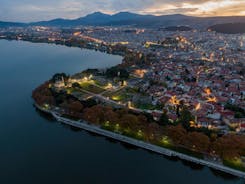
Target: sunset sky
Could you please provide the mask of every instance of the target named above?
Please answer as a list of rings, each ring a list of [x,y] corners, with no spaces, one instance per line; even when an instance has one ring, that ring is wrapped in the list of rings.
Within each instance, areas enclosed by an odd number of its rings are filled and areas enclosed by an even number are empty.
[[[42,20],[47,20],[57,18],[68,18],[70,19],[80,17],[93,12],[98,11],[111,14],[116,13],[122,11],[128,11],[143,14],[165,15],[166,14],[183,14],[197,16],[215,16],[238,15],[245,15],[245,0],[43,0],[39,1],[35,0],[0,0],[0,21],[19,21],[26,22]]]

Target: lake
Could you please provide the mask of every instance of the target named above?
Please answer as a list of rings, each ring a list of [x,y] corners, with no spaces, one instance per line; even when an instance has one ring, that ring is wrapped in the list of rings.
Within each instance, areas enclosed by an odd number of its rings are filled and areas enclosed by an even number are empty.
[[[89,68],[106,68],[120,63],[123,57],[83,49],[66,47],[48,44],[33,43],[18,41],[10,41],[0,40],[0,76],[1,80],[0,85],[0,157],[0,184],[14,184],[18,183],[29,184],[48,184],[63,183],[76,184],[99,183],[105,184],[136,183],[141,183],[158,184],[162,183],[171,184],[175,183],[202,184],[239,184],[245,182],[241,179],[230,176],[210,169],[177,159],[169,158],[140,149],[80,130],[63,125],[55,121],[50,117],[37,111],[33,106],[33,102],[31,98],[32,90],[45,81],[49,79],[57,72],[64,72],[68,74],[73,74]]]

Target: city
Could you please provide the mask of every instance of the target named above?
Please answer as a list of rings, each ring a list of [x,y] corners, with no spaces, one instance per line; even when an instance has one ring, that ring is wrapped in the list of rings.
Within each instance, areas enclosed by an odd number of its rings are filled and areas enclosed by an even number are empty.
[[[243,35],[225,35],[208,30],[204,31],[193,30],[183,31],[173,31],[116,27],[90,27],[62,30],[58,28],[40,27],[29,27],[20,30],[4,30],[1,36],[6,38],[36,42],[45,42],[97,50],[108,53],[123,56],[123,62],[116,67],[99,69],[92,68],[72,76],[61,74],[54,75],[48,86],[54,97],[41,98],[42,90],[47,84],[34,91],[33,96],[37,103],[47,109],[54,109],[65,118],[79,120],[81,119],[98,124],[107,129],[148,141],[155,144],[167,141],[167,147],[172,144],[185,150],[191,150],[193,156],[197,153],[204,154],[207,160],[214,161],[220,163],[224,160],[235,158],[229,165],[236,162],[242,164],[244,158],[239,153],[243,147],[243,137],[245,128],[244,103],[245,84],[244,79],[244,44]],[[98,121],[99,115],[94,112],[111,111],[110,116],[115,117],[115,109],[128,109],[129,116],[127,122],[132,125],[125,126],[121,120],[105,117]],[[222,136],[227,136],[227,140],[236,141],[241,147],[237,150],[227,143],[223,148],[209,148],[213,141]],[[189,135],[193,138],[185,143],[171,136],[170,131],[201,132],[196,135]],[[133,123],[141,120],[148,122],[157,122],[149,125]],[[147,132],[151,129],[147,126],[153,126],[156,131],[147,136]],[[184,127],[184,130],[171,130],[171,126],[178,128]],[[86,105],[91,103],[90,99],[94,100],[94,108]],[[131,113],[140,115],[137,121]],[[94,114],[91,120],[89,113]],[[189,138],[178,137],[182,140]],[[101,104],[106,107],[95,106]],[[113,109],[102,109],[112,107]],[[169,127],[164,130],[164,126]],[[123,127],[122,131],[118,130]]]
[[[195,117],[195,123],[191,126],[202,127],[219,130],[225,133],[232,131],[243,134],[245,127],[245,121],[244,112],[245,104],[244,100],[245,96],[244,66],[245,46],[245,39],[242,35],[226,35],[208,31],[199,31],[195,30],[182,32],[178,32],[128,28],[96,28],[68,29],[63,35],[62,30],[56,28],[54,29],[46,27],[33,27],[21,29],[5,29],[1,30],[1,38],[24,40],[62,44],[67,44],[73,46],[80,44],[79,47],[96,49],[105,52],[122,55],[125,55],[123,64],[131,75],[127,85],[137,87],[143,93],[150,98],[145,100],[146,104],[141,104],[145,107],[150,107],[142,110],[152,110],[153,106],[159,105],[163,108],[151,113],[159,117],[163,109],[167,110],[167,114],[173,122],[177,119],[177,115],[173,108],[179,105],[180,101],[186,105]],[[132,98],[123,100],[132,101]]]
[[[0,72],[1,82],[0,129],[2,152],[0,159],[2,166],[0,180],[2,184],[21,183],[129,183],[185,183],[236,184],[244,183],[245,174],[245,3],[241,0],[171,0],[120,1],[116,0],[99,1],[69,0],[44,0],[40,2],[29,0],[21,2],[17,0],[2,0],[0,8]]]

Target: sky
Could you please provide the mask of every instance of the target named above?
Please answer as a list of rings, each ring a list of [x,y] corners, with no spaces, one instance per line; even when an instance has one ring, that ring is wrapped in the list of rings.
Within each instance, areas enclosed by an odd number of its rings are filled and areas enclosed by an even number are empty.
[[[87,15],[88,14],[99,11],[106,13],[112,14],[123,11],[127,11],[136,13],[145,14],[163,15],[170,14],[182,14],[194,16],[228,16],[245,15],[245,0],[0,0],[0,20],[3,21],[30,22],[44,20],[48,20],[56,18],[65,18],[72,19]]]

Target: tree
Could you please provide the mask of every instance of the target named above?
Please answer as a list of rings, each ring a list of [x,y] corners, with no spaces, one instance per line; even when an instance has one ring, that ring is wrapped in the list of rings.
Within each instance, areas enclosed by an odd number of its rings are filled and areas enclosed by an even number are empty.
[[[132,114],[124,114],[119,120],[120,125],[126,130],[137,131],[138,127],[137,128],[138,120],[137,116],[136,116]]]
[[[83,117],[86,121],[97,124],[100,124],[105,122],[105,117],[104,113],[103,106],[99,105],[95,105],[97,106],[94,106],[90,108],[86,108],[83,113]]]
[[[118,67],[119,66],[113,67],[112,67],[108,69],[107,68],[106,75],[108,78],[112,78],[119,77],[121,79],[128,79],[129,75],[129,73],[126,69]]]
[[[72,84],[72,87],[75,88],[80,88],[81,87],[79,83],[76,82]]]
[[[85,101],[82,101],[82,103],[84,106],[85,107],[91,108],[92,107],[97,105],[97,102],[93,99],[91,98]]]
[[[105,120],[108,121],[113,124],[117,124],[119,120],[119,115],[115,112],[112,110],[109,110],[105,111],[105,115],[104,113],[105,117]]]
[[[162,131],[160,130],[162,130],[160,126],[156,123],[155,122],[148,124],[148,126],[147,126],[145,131],[146,139],[152,141],[157,141],[161,139]]]
[[[179,125],[175,126],[171,126],[167,127],[167,134],[176,146],[181,145],[182,145],[185,138],[186,138],[187,132],[180,123]]]
[[[59,81],[63,79],[66,81],[67,79],[68,81],[69,76],[64,73],[58,73],[54,75],[53,76],[51,80],[53,82]]]
[[[202,133],[198,132],[191,132],[185,137],[183,144],[184,146],[195,151],[203,153],[203,152],[207,152],[209,148],[210,144],[210,142],[209,137]]]
[[[183,106],[183,109],[181,111],[180,118],[179,116],[178,122],[182,124],[185,129],[188,130],[190,129],[190,122],[195,120],[195,118],[191,113],[186,106]]]
[[[236,105],[235,105],[228,103],[225,105],[225,109],[228,109],[234,112],[235,112],[235,118],[244,118],[245,116],[245,110],[242,108]]]
[[[210,136],[210,141],[214,142],[215,141],[217,140],[217,134],[215,133],[211,133]]]
[[[161,115],[159,123],[162,125],[165,125],[170,124],[169,118],[166,112],[165,112]]]
[[[124,108],[120,109],[116,111],[120,119],[121,118],[122,118],[123,115],[128,114],[128,109]]]
[[[40,105],[42,105],[46,103],[47,104],[51,105],[55,105],[55,99],[53,95],[51,90],[49,89],[49,85],[50,83],[48,82],[46,82],[40,86],[33,91],[32,96],[36,103]]]
[[[238,158],[244,155],[245,155],[245,136],[239,135],[227,134],[229,135],[225,135],[219,138],[213,143],[212,148],[222,159],[233,159],[237,157]]]
[[[82,104],[78,101],[75,101],[71,102],[68,106],[68,108],[72,111],[77,112],[81,112],[83,109],[84,108]]]

